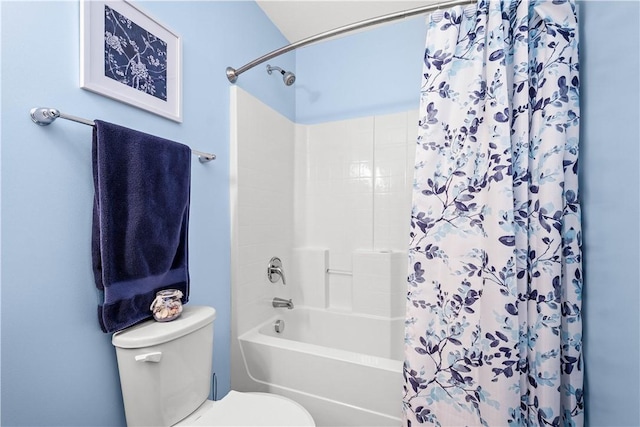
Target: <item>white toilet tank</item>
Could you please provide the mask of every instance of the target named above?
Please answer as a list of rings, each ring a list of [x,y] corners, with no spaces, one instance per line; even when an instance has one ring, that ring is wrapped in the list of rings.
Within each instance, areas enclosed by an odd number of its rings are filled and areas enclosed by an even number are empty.
[[[150,320],[114,334],[111,340],[116,349],[127,426],[171,426],[195,411],[209,397],[212,369],[213,335],[213,323],[216,313],[212,307],[186,305],[180,317],[170,322],[158,322]]]

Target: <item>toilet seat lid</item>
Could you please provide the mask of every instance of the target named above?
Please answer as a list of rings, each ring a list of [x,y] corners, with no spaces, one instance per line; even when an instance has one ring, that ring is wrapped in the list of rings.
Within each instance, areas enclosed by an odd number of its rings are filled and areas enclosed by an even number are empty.
[[[303,426],[314,427],[315,423],[309,412],[296,402],[283,396],[267,393],[245,393],[231,390],[223,399],[217,401],[207,401],[191,415],[175,426],[281,426]]]

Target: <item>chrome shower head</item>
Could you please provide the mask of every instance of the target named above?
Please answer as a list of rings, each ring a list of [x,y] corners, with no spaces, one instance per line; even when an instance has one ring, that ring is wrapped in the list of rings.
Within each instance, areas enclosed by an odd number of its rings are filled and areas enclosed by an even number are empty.
[[[283,80],[285,84],[285,85],[290,86],[295,82],[296,78],[296,76],[291,72],[285,72],[283,75]]]
[[[286,86],[290,86],[295,82],[296,78],[295,74],[291,72],[283,70],[283,69],[279,67],[275,67],[268,65],[267,66],[267,70],[268,74],[272,74],[274,70],[278,71],[282,74],[283,78],[283,81]]]

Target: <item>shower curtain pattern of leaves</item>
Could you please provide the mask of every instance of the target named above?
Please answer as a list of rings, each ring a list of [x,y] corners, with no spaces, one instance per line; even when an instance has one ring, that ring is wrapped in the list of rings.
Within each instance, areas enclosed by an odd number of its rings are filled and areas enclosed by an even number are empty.
[[[581,293],[581,232],[577,172],[578,162],[579,98],[577,12],[573,0],[480,1],[470,9],[455,7],[430,19],[425,50],[409,253],[409,286],[405,333],[404,398],[405,425],[425,424],[440,426],[494,426],[583,425]]]

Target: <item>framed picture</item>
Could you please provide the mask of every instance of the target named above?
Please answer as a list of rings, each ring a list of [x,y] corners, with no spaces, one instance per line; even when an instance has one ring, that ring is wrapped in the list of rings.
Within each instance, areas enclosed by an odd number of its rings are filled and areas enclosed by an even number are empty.
[[[80,0],[80,86],[85,89],[143,109],[178,122],[182,122],[181,38],[166,27],[126,0],[103,1],[99,0]]]

